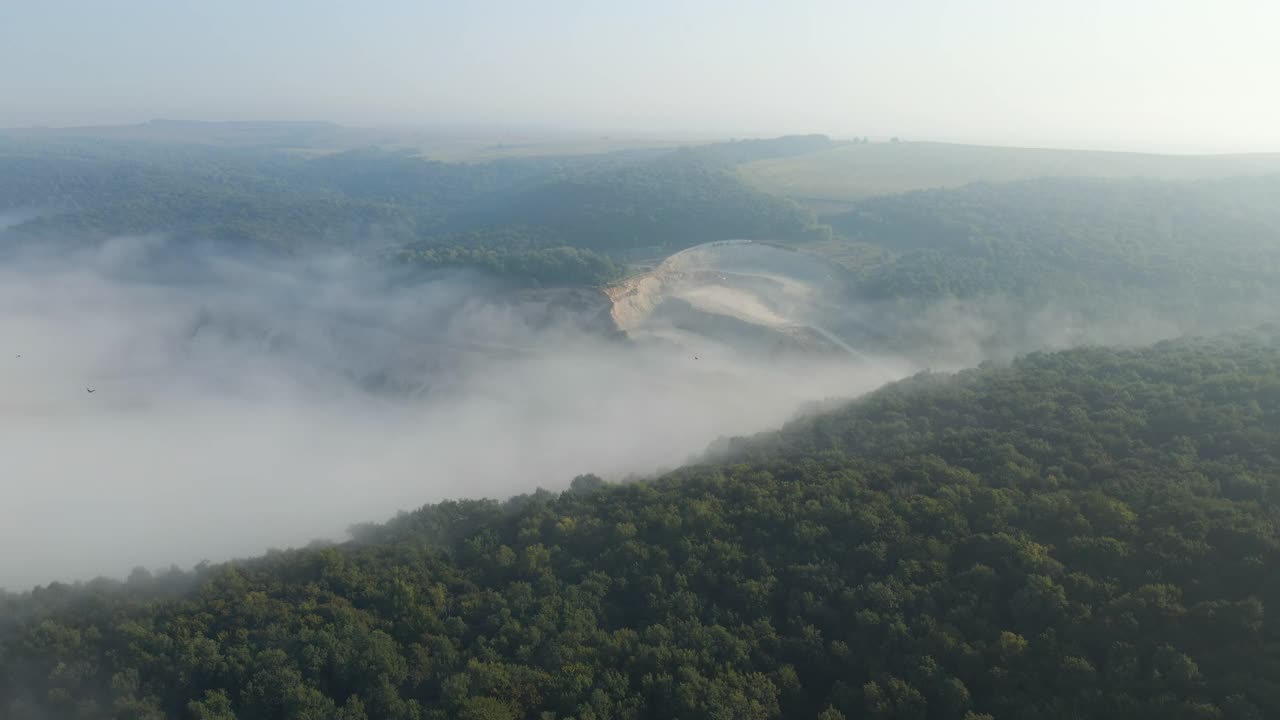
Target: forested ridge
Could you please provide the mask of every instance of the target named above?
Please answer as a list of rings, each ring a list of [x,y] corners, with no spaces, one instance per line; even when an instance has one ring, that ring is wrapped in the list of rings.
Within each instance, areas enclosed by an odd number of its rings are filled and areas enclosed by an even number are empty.
[[[968,298],[999,293],[1024,303],[1066,299],[1106,314],[1118,302],[1193,311],[1222,302],[1253,302],[1272,297],[1280,274],[1280,175],[1187,182],[1053,178],[998,184],[978,183],[955,189],[921,191],[864,200],[854,210],[829,218],[833,229],[848,241],[881,250],[881,259],[862,263],[859,291],[864,298],[922,303],[945,297]]]
[[[1280,328],[1245,335],[1169,342],[1140,350],[1084,349],[1026,356],[1008,367],[987,366],[951,376],[921,375],[795,421],[775,433],[719,443],[705,461],[654,480],[614,486],[583,475],[563,494],[539,492],[509,501],[442,502],[354,532],[354,542],[270,554],[259,559],[76,586],[58,584],[0,598],[0,709],[7,718],[793,718],[1034,719],[1105,718],[1259,719],[1280,716]]]
[[[43,143],[0,136],[0,216],[11,210],[38,212],[5,231],[5,240],[43,243],[130,234],[165,234],[182,243],[211,240],[230,247],[293,254],[332,250],[392,257],[427,270],[445,266],[478,267],[527,284],[601,285],[617,278],[624,260],[639,255],[651,260],[706,241],[739,238],[797,243],[840,261],[850,270],[857,300],[904,306],[905,314],[938,300],[1001,296],[1025,304],[1061,303],[1103,317],[1116,303],[1199,317],[1212,328],[1226,306],[1280,300],[1280,219],[1274,199],[1280,192],[1280,175],[1185,181],[1046,178],[911,192],[861,199],[847,211],[820,220],[796,203],[745,184],[734,168],[753,159],[807,154],[832,145],[824,136],[800,136],[705,145],[670,151],[621,152],[587,156],[508,158],[477,163],[439,162],[404,151],[371,147],[311,157],[268,148],[238,148],[81,140]]]
[[[740,237],[793,239],[822,236],[828,231],[795,203],[747,187],[728,168],[736,157],[799,151],[821,137],[719,145],[667,153],[623,152],[595,156],[510,158],[479,163],[444,163],[410,153],[369,147],[311,158],[267,148],[248,149],[81,140],[56,143],[36,143],[0,137],[0,212],[23,210],[37,213],[9,229],[6,240],[39,243],[74,241],[130,234],[165,234],[183,243],[213,241],[235,248],[294,254],[331,250],[378,255],[400,247],[399,261],[428,268],[461,265],[495,271],[514,281],[587,285],[605,283],[618,274],[607,255],[643,248],[670,253],[704,241]]]

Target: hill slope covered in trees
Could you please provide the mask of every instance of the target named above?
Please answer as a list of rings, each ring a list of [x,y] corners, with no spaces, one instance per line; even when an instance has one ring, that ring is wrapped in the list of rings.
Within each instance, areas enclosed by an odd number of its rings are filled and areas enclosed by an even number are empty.
[[[488,270],[498,264],[509,279],[580,284],[602,283],[617,275],[605,254],[647,247],[669,252],[706,241],[734,238],[802,238],[824,235],[812,215],[792,202],[745,186],[728,167],[736,156],[793,152],[787,138],[663,153],[641,152],[568,157],[507,158],[480,163],[444,163],[401,151],[365,148],[311,158],[269,149],[73,140],[39,143],[0,136],[0,224],[15,210],[23,214],[6,232],[5,244],[21,241],[37,243],[138,234],[167,234],[181,243],[212,242],[231,248],[298,254],[338,250],[374,254],[405,247],[398,259],[426,267],[461,264]],[[559,263],[556,255],[573,255],[580,263]]]
[[[976,345],[982,349],[968,359],[974,364],[984,357],[1009,357],[1008,350],[1062,349],[1083,343],[1140,344],[1183,334],[1204,334],[1270,322],[1280,294],[1280,176],[1195,181],[1121,180],[1052,178],[884,196],[860,201],[850,211],[828,217],[835,239],[800,244],[850,270],[848,305],[882,331],[881,340],[899,352]]]
[[[1280,330],[1246,336],[1170,342],[1142,350],[1085,349],[1027,356],[1008,367],[986,367],[951,376],[921,375],[758,437],[723,442],[707,461],[653,481],[614,486],[584,475],[565,494],[437,504],[358,531],[352,543],[271,554],[261,559],[74,587],[56,585],[0,598],[0,707],[8,718],[468,718],[903,718],[918,719],[1170,718],[1238,720],[1280,716]]]
[[[865,297],[927,301],[946,296],[965,298],[999,292],[1025,302],[1091,296],[1107,302],[1157,301],[1184,306],[1221,300],[1252,301],[1264,297],[1280,277],[1280,181],[1280,176],[1192,182],[1117,180],[1046,179],[1004,184],[976,184],[953,190],[923,191],[866,200],[849,212],[829,218],[834,230],[850,240],[873,245],[891,257],[867,273],[861,291]]]

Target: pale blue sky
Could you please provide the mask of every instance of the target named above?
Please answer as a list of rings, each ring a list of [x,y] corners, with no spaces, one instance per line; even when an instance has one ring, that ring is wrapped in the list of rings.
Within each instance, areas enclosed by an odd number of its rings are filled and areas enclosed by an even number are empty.
[[[354,124],[461,122],[532,124],[589,130],[738,135],[809,131],[1020,144],[1201,151],[1280,150],[1280,41],[1280,3],[1273,0],[1002,0],[861,2],[853,0],[655,0],[620,2],[573,0],[344,1],[326,0],[0,0],[0,126],[132,122],[157,117],[192,119],[325,119]]]

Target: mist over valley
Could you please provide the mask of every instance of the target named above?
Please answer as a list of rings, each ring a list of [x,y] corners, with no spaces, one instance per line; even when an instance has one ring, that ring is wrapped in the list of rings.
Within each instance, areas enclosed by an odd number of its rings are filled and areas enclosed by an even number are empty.
[[[28,553],[7,555],[1,573],[13,589],[44,582],[126,574],[133,567],[185,566],[345,535],[345,527],[446,498],[514,495],[541,487],[555,490],[586,471],[617,480],[678,466],[724,435],[752,433],[779,425],[806,403],[859,394],[916,369],[907,359],[853,356],[759,323],[757,336],[652,319],[630,337],[614,327],[604,291],[522,290],[472,271],[443,270],[410,280],[344,256],[295,261],[192,252],[178,278],[169,275],[163,261],[175,240],[134,236],[81,247],[73,255],[9,257],[2,278],[6,347],[14,349],[5,369],[3,474],[27,488],[4,505],[4,543],[31,544]],[[710,322],[735,308],[732,300],[705,313]]]
[[[1280,97],[1271,92],[1280,6],[1259,0],[1141,3],[666,3],[98,3],[70,0],[0,9],[0,521],[0,720],[854,720],[1261,720],[1280,716]]]

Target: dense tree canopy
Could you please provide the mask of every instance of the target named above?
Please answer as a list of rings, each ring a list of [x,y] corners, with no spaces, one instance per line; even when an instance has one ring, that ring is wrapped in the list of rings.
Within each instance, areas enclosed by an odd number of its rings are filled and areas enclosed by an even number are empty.
[[[619,250],[656,245],[669,252],[708,241],[737,238],[797,240],[812,237],[826,237],[826,228],[817,226],[810,215],[793,202],[748,188],[730,172],[716,163],[707,162],[696,152],[684,151],[644,164],[584,173],[540,185],[517,195],[491,217],[476,219],[481,225],[510,223],[547,228],[569,244],[600,250]]]
[[[1065,300],[1094,303],[1103,312],[1117,302],[1142,303],[1185,310],[1220,301],[1250,302],[1273,297],[1280,271],[1280,176],[1189,182],[1164,182],[1147,180],[1047,179],[1001,184],[978,183],[957,189],[916,192],[863,200],[855,210],[831,218],[832,227],[846,238],[882,249],[881,262],[868,264],[859,290],[864,297],[922,302],[946,296],[964,298],[1001,293],[1022,301]]]
[[[81,141],[43,144],[0,138],[0,213],[17,209],[37,212],[7,232],[14,239],[40,242],[126,234],[165,234],[187,241],[210,241],[290,253],[340,248],[354,252],[377,252],[407,244],[416,250],[400,260],[413,258],[429,267],[466,263],[493,270],[492,253],[516,255],[498,262],[507,278],[589,284],[609,278],[611,270],[547,270],[575,247],[593,265],[601,265],[592,253],[622,253],[637,248],[673,251],[701,242],[738,237],[768,239],[818,237],[826,231],[795,203],[748,188],[726,167],[725,151],[681,151],[655,157],[650,153],[622,153],[566,158],[512,158],[480,163],[442,163],[401,151],[355,150],[311,158],[270,150]],[[786,151],[761,141],[741,144],[747,154]],[[527,266],[533,275],[523,277],[517,269]],[[531,250],[551,250],[531,258]]]
[[[916,306],[941,299],[1005,296],[1024,302],[1067,301],[1099,314],[1121,301],[1192,314],[1225,303],[1273,301],[1280,283],[1280,178],[1272,176],[1196,181],[1045,179],[906,193],[865,199],[821,225],[807,209],[742,183],[732,166],[756,158],[802,154],[831,144],[821,135],[707,145],[668,152],[625,152],[590,156],[509,158],[481,163],[440,163],[405,152],[368,148],[311,157],[266,149],[92,141],[49,143],[0,138],[0,213],[16,209],[41,212],[6,231],[15,238],[55,238],[154,233],[292,252],[339,247],[359,253],[409,245],[426,267],[477,258],[477,266],[493,269],[489,251],[571,248],[623,257],[639,248],[658,255],[708,241],[737,238],[805,243],[846,262],[855,273],[858,299]],[[535,273],[534,284],[565,276],[589,284],[610,275],[609,273]],[[506,274],[525,263],[524,258],[502,262]]]
[[[986,367],[951,376],[922,375],[796,421],[777,433],[721,443],[706,461],[655,480],[614,486],[584,475],[562,494],[540,492],[503,502],[475,501],[431,505],[378,526],[357,528],[352,543],[274,553],[260,559],[175,572],[0,596],[0,711],[8,718],[604,718],[908,718],[919,719],[1169,718],[1239,720],[1280,716],[1280,330],[1246,336],[1166,343],[1140,351],[1089,349],[1027,356],[1009,367]]]
[[[394,261],[408,267],[426,271],[445,268],[473,268],[520,283],[545,286],[566,285],[602,285],[619,278],[623,273],[622,265],[606,255],[586,249],[567,246],[544,247],[523,242],[516,236],[520,231],[503,233],[496,239],[489,234],[476,234],[478,242],[462,244],[428,244],[397,249],[391,256]]]

